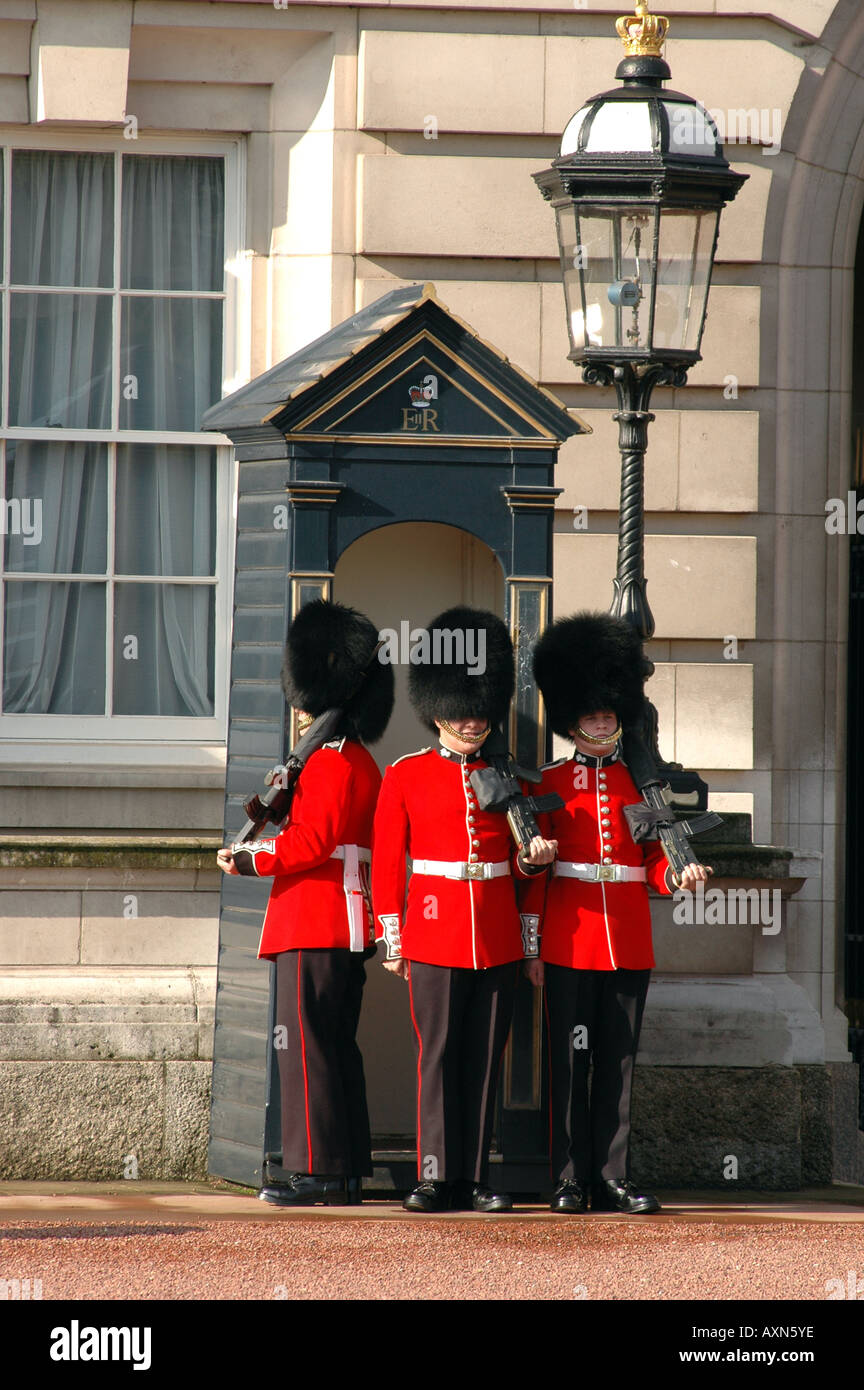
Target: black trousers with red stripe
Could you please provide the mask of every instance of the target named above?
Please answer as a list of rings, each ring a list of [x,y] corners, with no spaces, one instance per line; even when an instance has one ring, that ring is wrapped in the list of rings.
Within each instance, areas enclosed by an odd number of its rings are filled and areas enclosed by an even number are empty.
[[[466,1181],[486,1186],[499,1071],[511,1024],[519,961],[481,970],[410,962],[409,986],[418,1068],[417,1126],[418,1172],[419,1180]]]
[[[629,1180],[630,1111],[633,1073],[651,970],[618,970],[605,971],[574,969],[546,963],[544,975],[549,1051],[550,1160],[554,1182],[571,1179],[589,1183],[606,1179]],[[593,1068],[589,1098],[589,1062]]]
[[[370,1132],[362,1057],[356,1040],[365,976],[365,962],[375,949],[362,953],[341,949],[303,949],[280,953],[276,960],[276,1042],[279,1067],[283,1149],[282,1166],[286,1171],[327,1176],[367,1176],[372,1174]]]

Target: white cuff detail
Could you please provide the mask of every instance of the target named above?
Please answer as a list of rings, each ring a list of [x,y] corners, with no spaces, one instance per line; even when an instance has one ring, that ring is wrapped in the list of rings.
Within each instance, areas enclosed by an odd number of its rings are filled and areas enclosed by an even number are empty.
[[[382,930],[382,938],[386,945],[386,960],[401,960],[401,938],[400,919],[398,914],[383,914],[378,917]]]

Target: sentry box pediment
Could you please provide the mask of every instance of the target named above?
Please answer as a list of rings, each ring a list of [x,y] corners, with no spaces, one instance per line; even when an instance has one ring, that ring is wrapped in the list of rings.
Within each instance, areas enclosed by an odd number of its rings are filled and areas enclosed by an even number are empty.
[[[236,445],[241,459],[247,449],[284,440],[363,442],[450,448],[461,441],[492,448],[510,445],[555,449],[566,437],[588,431],[552,394],[541,388],[440,303],[431,284],[393,290],[207,411],[202,427],[226,433]]]

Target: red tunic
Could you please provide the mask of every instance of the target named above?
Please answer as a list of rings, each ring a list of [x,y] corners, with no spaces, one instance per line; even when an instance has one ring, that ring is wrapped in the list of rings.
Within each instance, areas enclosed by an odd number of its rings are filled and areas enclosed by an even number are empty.
[[[619,968],[640,970],[654,967],[648,891],[645,882],[594,882],[554,875],[553,869],[528,883],[520,894],[522,913],[534,912],[540,917],[541,958],[553,964],[579,969],[608,970]],[[603,863],[604,857],[613,864],[646,867],[647,883],[663,894],[673,892],[666,876],[667,862],[658,843],[635,844],[622,808],[640,802],[640,796],[623,761],[604,759],[599,767],[593,757],[580,762],[578,755],[545,768],[538,795],[556,791],[565,802],[564,807],[541,818],[541,834],[558,841],[558,860],[587,864]]]
[[[272,959],[288,949],[337,947],[362,950],[375,942],[368,885],[373,814],[382,778],[372,756],[363,745],[344,739],[324,746],[311,755],[298,780],[288,821],[274,837],[232,846],[236,856],[245,854],[241,871],[274,879],[259,946],[259,957]],[[365,851],[354,856],[352,847]]]
[[[405,959],[442,966],[484,969],[523,958],[521,928],[511,873],[486,880],[449,878],[438,874],[412,872],[405,906],[406,859],[455,863],[501,863],[515,864],[515,847],[504,813],[480,811],[469,781],[470,772],[489,766],[480,758],[464,764],[458,754],[443,757],[440,750],[424,749],[400,759],[385,771],[375,818],[372,887],[375,912],[391,956],[401,954]]]

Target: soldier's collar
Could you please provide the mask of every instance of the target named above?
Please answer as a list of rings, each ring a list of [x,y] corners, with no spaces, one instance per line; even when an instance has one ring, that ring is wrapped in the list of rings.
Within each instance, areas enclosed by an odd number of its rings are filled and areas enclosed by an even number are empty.
[[[594,755],[581,753],[578,749],[574,749],[573,760],[594,769],[600,769],[613,764],[620,760],[620,749],[617,744],[610,754],[600,757]]]
[[[447,748],[443,744],[439,744],[438,752],[443,758],[464,764],[469,763],[473,763],[481,760],[481,753],[478,751],[474,751],[464,754],[456,752]]]

